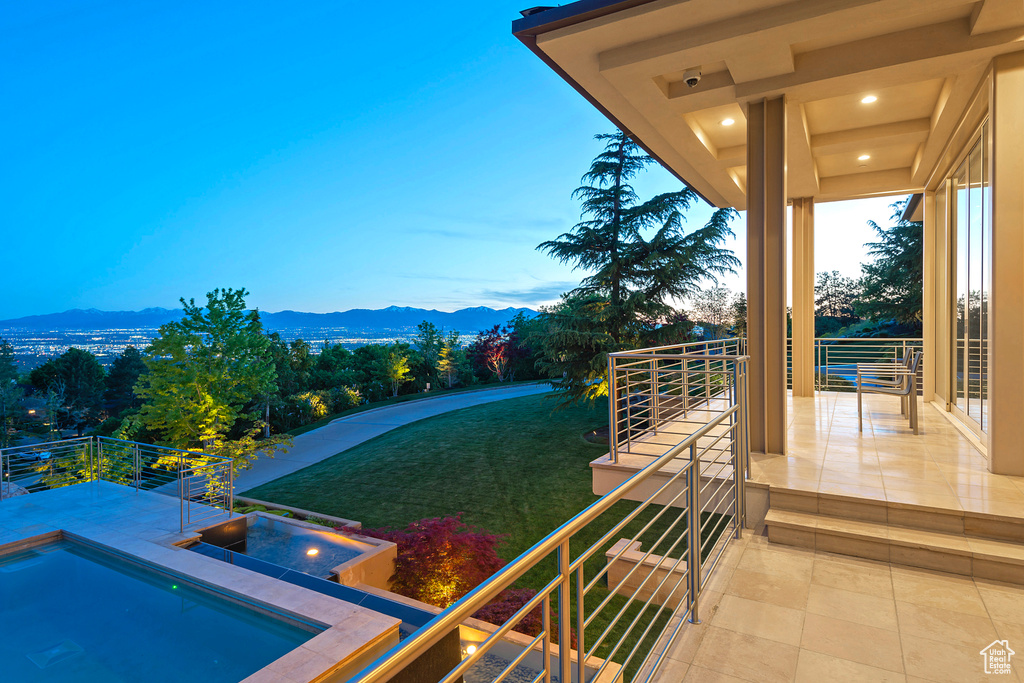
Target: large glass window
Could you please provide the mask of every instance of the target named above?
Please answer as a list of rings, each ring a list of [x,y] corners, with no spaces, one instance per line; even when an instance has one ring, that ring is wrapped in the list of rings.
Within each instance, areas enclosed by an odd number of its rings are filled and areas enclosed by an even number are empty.
[[[954,331],[952,365],[955,411],[981,431],[987,430],[987,313],[990,284],[990,194],[985,143],[988,131],[986,123],[978,138],[952,177],[951,210],[950,215],[955,222],[953,237],[954,258],[950,260],[954,269],[951,280],[954,286]]]

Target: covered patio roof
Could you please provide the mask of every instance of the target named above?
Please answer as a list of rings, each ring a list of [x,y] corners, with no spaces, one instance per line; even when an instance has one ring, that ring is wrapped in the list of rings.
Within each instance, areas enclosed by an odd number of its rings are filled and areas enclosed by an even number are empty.
[[[1024,4],[1019,0],[749,0],[738,2],[718,0],[583,0],[560,8],[537,8],[512,26],[515,35],[620,127],[634,135],[654,157],[714,205],[746,209],[747,103],[786,95],[787,195],[823,201],[916,192],[928,187],[956,149],[952,143],[960,128],[974,130],[969,110],[992,57],[1024,49]]]

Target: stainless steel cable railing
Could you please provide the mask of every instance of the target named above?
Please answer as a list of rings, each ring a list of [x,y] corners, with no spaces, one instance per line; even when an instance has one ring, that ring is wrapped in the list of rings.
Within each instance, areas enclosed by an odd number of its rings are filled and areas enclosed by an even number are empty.
[[[2,448],[0,454],[0,499],[92,481],[106,481],[175,497],[180,500],[182,530],[190,524],[211,519],[231,510],[233,499],[233,461],[229,458],[203,453],[127,441],[106,437],[83,437],[72,439]]]

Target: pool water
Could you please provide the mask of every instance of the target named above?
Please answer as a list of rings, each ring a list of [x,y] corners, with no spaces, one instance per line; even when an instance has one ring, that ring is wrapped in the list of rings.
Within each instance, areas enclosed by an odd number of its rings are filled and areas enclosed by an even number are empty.
[[[0,680],[24,683],[67,681],[91,683],[202,681],[206,683],[236,683],[315,636],[317,630],[286,622],[158,572],[77,543],[62,541],[0,557]]]
[[[365,546],[356,541],[328,531],[318,531],[284,521],[260,516],[250,519],[246,534],[245,555],[320,577],[328,577],[333,568],[360,555]]]

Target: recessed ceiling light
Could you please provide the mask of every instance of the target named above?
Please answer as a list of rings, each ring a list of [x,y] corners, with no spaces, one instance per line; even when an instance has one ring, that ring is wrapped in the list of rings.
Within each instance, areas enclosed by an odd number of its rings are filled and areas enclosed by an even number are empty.
[[[721,125],[726,126],[730,126],[734,124],[735,120],[731,118],[726,118],[721,121]]]
[[[858,157],[859,162],[860,161],[865,161],[870,159],[870,155],[867,154],[863,154]]]
[[[877,101],[877,96],[872,95],[868,95],[861,99],[861,103],[868,104],[873,103]]]

